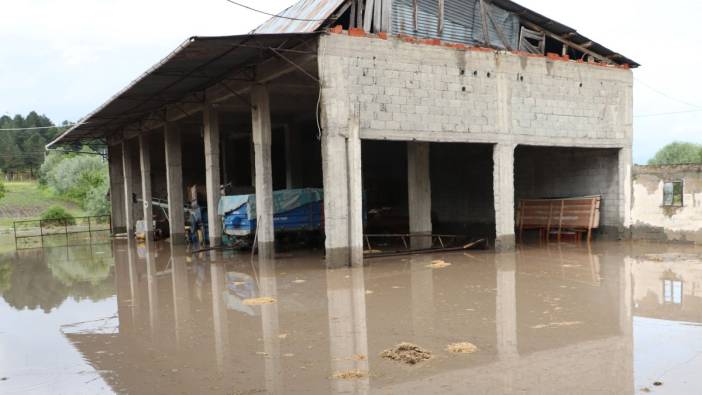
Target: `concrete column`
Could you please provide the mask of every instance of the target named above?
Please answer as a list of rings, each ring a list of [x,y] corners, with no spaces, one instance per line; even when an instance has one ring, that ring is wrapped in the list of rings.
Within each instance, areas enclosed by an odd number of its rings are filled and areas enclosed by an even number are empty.
[[[514,156],[515,144],[495,144],[493,154],[494,171],[493,175],[496,230],[495,249],[498,251],[512,251],[515,247],[515,242],[514,175]]]
[[[132,200],[133,192],[133,173],[132,154],[127,141],[122,141],[122,159],[124,182],[123,188],[124,192],[125,221],[126,231],[130,239],[134,234],[134,208]]]
[[[123,166],[121,154],[121,145],[108,146],[108,161],[110,181],[111,218],[112,234],[126,233],[126,219],[125,214]]]
[[[286,189],[292,189],[298,186],[296,178],[299,174],[297,167],[299,164],[299,160],[297,156],[296,157],[297,149],[296,143],[297,141],[293,135],[290,125],[285,125],[284,129],[286,174]]]
[[[342,65],[332,57],[319,57],[319,68],[325,72],[319,75],[322,79],[321,116],[322,135],[321,144],[324,191],[324,214],[326,261],[327,267],[336,267],[362,264],[362,235],[363,231],[361,157],[361,148],[359,126],[359,104],[349,101],[348,96],[343,94],[346,90],[347,75]]]
[[[214,108],[207,106],[203,112],[204,128],[204,139],[205,161],[206,178],[208,225],[209,240],[210,246],[217,246],[221,245],[222,237],[222,224],[217,210],[220,196],[220,135],[218,113]]]
[[[411,234],[426,234],[431,235],[432,231],[431,210],[431,192],[430,169],[430,144],[425,142],[407,142],[408,183],[409,230]],[[410,246],[414,249],[426,249],[432,247],[432,240],[431,236],[426,237],[412,237]]]
[[[151,174],[150,147],[148,137],[147,135],[139,135],[139,142],[140,163],[141,177],[141,184],[143,204],[143,218],[145,225],[147,240],[152,240],[154,231],[152,201]]]
[[[633,186],[632,181],[632,169],[633,165],[632,150],[631,148],[623,148],[619,150],[618,158],[619,180],[618,186],[619,192],[619,214],[622,231],[622,238],[627,239],[631,238],[631,218],[632,196],[632,190]]]
[[[273,189],[271,151],[271,135],[270,102],[267,89],[264,85],[257,85],[252,88],[251,99],[253,105],[252,114],[252,129],[254,146],[255,166],[255,179],[257,235],[258,243],[263,251],[272,251],[271,247],[274,243],[273,206]]]
[[[180,130],[173,124],[167,123],[164,128],[164,135],[167,187],[168,194],[169,224],[170,238],[173,243],[178,244],[185,244],[185,238],[184,209],[182,170],[182,156]]]

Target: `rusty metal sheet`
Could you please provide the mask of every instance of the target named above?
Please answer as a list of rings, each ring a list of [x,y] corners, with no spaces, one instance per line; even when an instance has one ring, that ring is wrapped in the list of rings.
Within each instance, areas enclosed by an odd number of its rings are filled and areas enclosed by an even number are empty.
[[[302,33],[313,32],[337,10],[346,0],[301,0],[277,15],[279,17],[273,17],[251,32],[254,34],[287,33]]]

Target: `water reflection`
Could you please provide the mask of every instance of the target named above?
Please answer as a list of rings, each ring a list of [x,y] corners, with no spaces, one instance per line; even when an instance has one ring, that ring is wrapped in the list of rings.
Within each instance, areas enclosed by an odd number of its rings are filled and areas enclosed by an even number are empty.
[[[702,326],[690,326],[690,322],[702,323],[699,306],[702,261],[696,253],[673,255],[634,245],[596,245],[593,250],[570,246],[526,247],[515,253],[493,254],[488,252],[458,253],[378,259],[366,268],[325,270],[321,255],[254,256],[213,251],[193,254],[178,246],[161,243],[136,244],[131,242],[116,242],[114,275],[111,254],[83,251],[46,252],[0,273],[11,280],[3,296],[11,306],[59,306],[62,301],[46,301],[35,295],[27,295],[32,301],[13,300],[17,278],[40,282],[41,288],[57,284],[78,301],[81,287],[91,288],[83,297],[98,298],[104,282],[116,281],[116,303],[95,314],[95,320],[74,321],[65,335],[112,391],[136,393],[379,393],[505,393],[635,393],[659,379],[678,393],[689,392],[691,372],[685,361],[694,360],[702,348]],[[412,368],[379,358],[381,351],[406,340],[433,352],[432,360]],[[446,352],[447,345],[458,342],[473,342],[480,350],[467,356]],[[665,337],[669,347],[664,351],[654,349],[654,341]],[[436,259],[452,264],[446,268],[431,268]],[[269,297],[274,303],[250,303]],[[106,287],[105,296],[113,295],[113,289]],[[354,379],[342,379],[350,372]]]

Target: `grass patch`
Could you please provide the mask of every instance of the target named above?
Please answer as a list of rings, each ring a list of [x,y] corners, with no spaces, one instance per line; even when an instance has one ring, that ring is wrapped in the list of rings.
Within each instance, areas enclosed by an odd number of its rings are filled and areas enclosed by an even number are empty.
[[[37,182],[30,182],[5,182],[5,186],[7,190],[5,197],[0,200],[0,235],[8,228],[12,228],[13,222],[23,220],[38,219],[45,210],[54,205],[62,207],[75,217],[85,216],[86,214],[77,204],[55,196],[52,192],[44,188],[41,188]]]

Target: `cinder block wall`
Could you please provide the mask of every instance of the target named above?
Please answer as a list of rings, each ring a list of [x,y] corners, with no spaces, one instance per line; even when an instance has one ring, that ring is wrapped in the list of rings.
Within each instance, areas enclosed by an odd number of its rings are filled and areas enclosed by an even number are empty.
[[[436,141],[504,142],[519,144],[600,147],[630,147],[632,131],[632,74],[630,70],[536,57],[519,56],[513,53],[459,49],[440,46],[405,42],[396,38],[354,37],[341,34],[331,34],[320,37],[320,77],[335,87],[325,92],[327,98],[338,103],[360,103],[361,138]],[[329,113],[342,115],[348,113],[340,108]]]
[[[620,201],[619,186],[618,149],[590,149],[519,146],[515,152],[515,192],[516,202],[523,198],[548,198],[569,197],[593,195],[602,195],[601,216],[601,223],[604,227],[603,233],[609,233],[616,234],[616,228],[621,226],[619,212]]]

